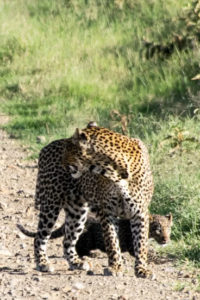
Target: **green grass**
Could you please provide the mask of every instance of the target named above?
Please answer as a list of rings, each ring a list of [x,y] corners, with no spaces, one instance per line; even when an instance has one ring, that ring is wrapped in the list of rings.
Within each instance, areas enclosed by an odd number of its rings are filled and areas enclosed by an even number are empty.
[[[1,40],[0,49],[0,110],[11,116],[11,121],[3,127],[32,149],[33,156],[38,156],[38,152],[44,144],[37,144],[37,136],[44,135],[47,143],[58,138],[70,136],[76,127],[83,127],[91,120],[95,120],[98,124],[122,132],[124,128],[128,135],[141,138],[149,147],[155,184],[155,191],[151,207],[152,211],[158,213],[173,212],[174,222],[172,236],[173,244],[165,249],[182,261],[188,261],[195,266],[200,266],[200,153],[199,140],[200,124],[199,81],[191,80],[199,71],[200,52],[195,48],[180,52],[176,49],[168,59],[163,59],[156,56],[148,61],[145,57],[144,40],[165,44],[173,40],[174,35],[181,35],[185,30],[186,24],[178,18],[183,15],[188,1],[154,0],[144,2],[128,0],[83,0],[42,0],[17,0],[9,1],[1,0],[0,5]]]

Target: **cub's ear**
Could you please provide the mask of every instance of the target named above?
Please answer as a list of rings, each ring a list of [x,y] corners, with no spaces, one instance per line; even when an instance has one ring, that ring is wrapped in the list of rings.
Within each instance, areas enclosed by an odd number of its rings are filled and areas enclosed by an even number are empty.
[[[153,221],[153,217],[150,213],[149,215],[149,222],[152,222]]]
[[[75,132],[72,137],[72,142],[76,145],[80,145],[80,143],[85,144],[87,142],[87,138],[85,134],[80,130],[77,128],[76,128]]]
[[[78,129],[77,127],[73,135],[73,139],[77,139],[78,141],[80,133],[79,127]]]
[[[77,127],[72,137],[72,140],[73,144],[78,145],[79,143],[79,141],[80,131]]]
[[[168,214],[164,217],[168,218],[168,220],[172,222],[173,218],[172,214],[170,214],[172,213]]]

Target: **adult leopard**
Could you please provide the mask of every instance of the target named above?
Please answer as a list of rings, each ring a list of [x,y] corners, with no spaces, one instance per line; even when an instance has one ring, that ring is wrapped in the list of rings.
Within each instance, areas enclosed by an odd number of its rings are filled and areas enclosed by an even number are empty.
[[[104,252],[106,251],[101,226],[100,224],[94,216],[90,215],[86,221],[85,228],[83,232],[80,236],[76,244],[76,251],[80,257],[85,256],[91,256],[90,251],[98,249]],[[172,215],[170,214],[164,216],[156,214],[149,214],[149,238],[153,238],[159,244],[164,245],[170,242],[171,228],[173,224]],[[133,240],[130,228],[130,224],[129,220],[122,219],[118,219],[117,224],[119,228],[119,232],[118,233],[121,252],[124,252],[128,251],[134,257]],[[65,232],[65,224],[64,224],[51,233],[50,239],[55,239],[64,236]],[[21,232],[25,234],[26,236],[34,238],[36,236],[36,232],[33,232],[26,229],[21,225],[17,223],[17,226]]]
[[[117,236],[112,216],[116,216],[129,219],[130,221],[134,247],[135,257],[135,275],[141,277],[146,277],[151,274],[147,267],[147,245],[149,226],[149,216],[148,209],[153,193],[153,180],[149,160],[148,152],[145,146],[141,140],[127,137],[108,129],[96,126],[89,126],[82,130],[77,129],[72,139],[72,143],[78,148],[81,154],[81,164],[79,154],[75,156],[69,152],[65,153],[63,163],[71,167],[72,171],[77,170],[77,174],[84,173],[85,167],[96,174],[101,174],[104,178],[108,178],[113,182],[112,187],[112,192],[117,190],[121,200],[119,204],[117,196],[111,200],[107,198],[102,200],[102,205],[98,206],[98,211],[104,236],[105,245],[109,260],[109,265],[116,270],[121,267],[121,258],[118,246]]]
[[[121,267],[121,257],[117,233],[116,216],[130,219],[131,229],[134,240],[134,250],[136,258],[135,270],[137,276],[145,277],[149,274],[146,263],[147,255],[148,223],[149,225],[148,207],[153,191],[153,183],[149,163],[147,150],[141,141],[136,139],[131,139],[103,128],[89,124],[87,128],[81,132],[76,132],[72,138],[54,141],[42,149],[39,156],[35,203],[40,210],[37,233],[34,242],[34,250],[37,269],[41,271],[50,271],[50,267],[46,253],[46,245],[60,211],[64,209],[66,215],[65,224],[65,234],[63,243],[65,256],[71,269],[76,268],[82,268],[83,264],[76,252],[75,246],[78,239],[83,231],[89,207],[93,208],[99,216],[103,231],[105,245],[109,260],[109,265],[116,270]]]

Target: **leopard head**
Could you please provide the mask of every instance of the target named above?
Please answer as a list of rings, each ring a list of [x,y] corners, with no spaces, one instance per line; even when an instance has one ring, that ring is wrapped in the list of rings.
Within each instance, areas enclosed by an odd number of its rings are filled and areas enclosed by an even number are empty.
[[[163,216],[154,214],[150,215],[150,219],[149,236],[150,238],[154,238],[159,244],[166,244],[170,241],[171,229],[171,228],[173,224],[173,218],[171,212],[170,214]]]
[[[116,181],[123,179],[127,179],[129,175],[127,168],[126,157],[124,153],[122,145],[129,143],[129,138],[117,133],[113,132],[106,128],[98,127],[96,123],[90,122],[86,128],[82,130],[78,129],[77,128],[72,138],[72,142],[77,148],[81,154],[81,160],[85,168],[96,174],[100,174],[111,179],[111,180]],[[76,163],[76,167],[78,167],[80,172],[80,164],[79,167]]]

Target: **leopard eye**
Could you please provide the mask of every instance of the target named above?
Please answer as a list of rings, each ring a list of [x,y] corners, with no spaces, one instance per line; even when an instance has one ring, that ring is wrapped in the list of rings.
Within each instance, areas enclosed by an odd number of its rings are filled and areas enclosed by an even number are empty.
[[[91,172],[95,169],[96,166],[95,165],[91,165],[89,169]]]

